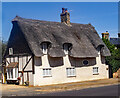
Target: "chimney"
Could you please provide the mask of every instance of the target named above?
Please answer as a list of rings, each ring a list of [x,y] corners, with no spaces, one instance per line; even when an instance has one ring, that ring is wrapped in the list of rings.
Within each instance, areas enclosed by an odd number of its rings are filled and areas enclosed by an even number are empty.
[[[106,33],[102,33],[102,38],[109,39],[109,34],[107,30]]]
[[[61,18],[61,23],[66,23],[64,24],[70,25],[70,14],[67,10],[67,8],[62,8],[62,13],[60,14]]]
[[[118,33],[118,38],[120,38],[120,33]]]

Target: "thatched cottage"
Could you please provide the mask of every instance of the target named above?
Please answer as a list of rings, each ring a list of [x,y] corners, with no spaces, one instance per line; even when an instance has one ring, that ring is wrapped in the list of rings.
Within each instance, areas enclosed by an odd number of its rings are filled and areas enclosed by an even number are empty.
[[[13,26],[9,39],[5,55],[6,60],[7,82],[9,83],[12,81],[17,81],[18,78],[20,84],[29,83],[29,85],[35,85],[33,86],[42,85],[46,85],[62,83],[74,82],[81,81],[99,79],[109,78],[109,74],[108,72],[109,66],[105,64],[105,58],[106,56],[110,56],[110,52],[97,33],[97,32],[94,27],[90,24],[84,24],[70,23],[70,14],[63,7],[61,15],[61,23],[57,22],[43,21],[39,20],[27,19],[16,16],[12,21]]]

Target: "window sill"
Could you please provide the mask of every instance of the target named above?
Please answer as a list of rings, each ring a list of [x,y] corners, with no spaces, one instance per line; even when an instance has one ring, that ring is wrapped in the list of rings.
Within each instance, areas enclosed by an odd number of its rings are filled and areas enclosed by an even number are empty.
[[[67,76],[67,78],[73,77],[77,77],[75,76]]]
[[[7,78],[9,79],[5,79],[8,80],[17,80],[17,78]]]
[[[99,75],[99,73],[95,73],[92,75]]]
[[[48,76],[43,76],[43,78],[50,77],[52,77],[52,75]]]

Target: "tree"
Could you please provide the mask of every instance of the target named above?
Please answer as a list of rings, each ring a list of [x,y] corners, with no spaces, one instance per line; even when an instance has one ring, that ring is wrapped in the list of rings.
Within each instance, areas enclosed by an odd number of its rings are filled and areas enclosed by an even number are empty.
[[[112,66],[112,69],[113,73],[117,71],[120,67],[120,49],[117,49],[115,45],[111,44],[109,40],[104,38],[102,38],[103,41],[106,45],[110,51],[111,55],[112,56],[106,57],[106,61],[108,65]]]
[[[2,60],[7,46],[7,42],[5,41],[0,40],[0,65],[2,62]]]

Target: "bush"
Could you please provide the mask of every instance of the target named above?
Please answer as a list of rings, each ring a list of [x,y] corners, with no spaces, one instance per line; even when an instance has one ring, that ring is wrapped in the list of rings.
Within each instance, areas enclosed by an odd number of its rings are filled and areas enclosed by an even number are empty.
[[[116,46],[110,43],[110,41],[108,39],[102,38],[103,41],[106,45],[110,51],[111,55],[112,56],[106,57],[106,61],[108,65],[112,66],[112,70],[114,74],[115,71],[116,73],[117,71],[120,67],[120,49],[116,49]]]

